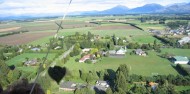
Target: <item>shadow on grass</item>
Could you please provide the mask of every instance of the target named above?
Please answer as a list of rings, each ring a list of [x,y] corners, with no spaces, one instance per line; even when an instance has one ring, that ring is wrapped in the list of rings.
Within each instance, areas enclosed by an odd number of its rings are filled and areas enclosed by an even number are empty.
[[[180,68],[176,65],[171,65],[175,70],[176,68],[176,71],[180,74],[184,76],[187,76],[188,74],[188,73]]]
[[[98,87],[94,87],[94,91],[97,93],[94,94],[106,94],[106,92],[97,88]]]

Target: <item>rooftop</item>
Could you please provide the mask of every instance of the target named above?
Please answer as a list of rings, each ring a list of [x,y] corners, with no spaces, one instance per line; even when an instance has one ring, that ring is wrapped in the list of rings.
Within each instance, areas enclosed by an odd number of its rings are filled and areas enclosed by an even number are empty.
[[[174,59],[176,59],[176,61],[188,61],[190,60],[186,57],[180,56],[174,56]]]
[[[69,82],[64,82],[60,84],[60,88],[67,88],[72,89],[76,89],[76,84],[72,82],[68,81]]]

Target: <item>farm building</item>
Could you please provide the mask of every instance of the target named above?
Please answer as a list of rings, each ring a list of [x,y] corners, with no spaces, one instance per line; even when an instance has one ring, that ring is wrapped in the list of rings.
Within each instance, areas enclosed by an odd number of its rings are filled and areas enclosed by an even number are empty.
[[[86,53],[90,51],[92,49],[90,48],[84,48],[83,50],[82,48],[82,53]]]
[[[36,65],[37,64],[37,60],[35,59],[31,60],[29,60],[24,63],[24,64],[28,66],[31,65]]]
[[[67,82],[65,82],[61,83],[59,89],[66,91],[74,91],[77,87],[75,86],[78,86],[74,83],[69,81]]]
[[[183,37],[182,39],[178,41],[180,45],[187,44],[185,43],[190,43],[190,37]]]
[[[62,48],[63,47],[58,46],[53,49],[57,50]]]
[[[136,49],[135,52],[136,54],[142,56],[146,56],[145,50],[144,52],[142,49]]]
[[[122,47],[118,50],[110,50],[109,53],[111,56],[125,56],[126,51],[127,53],[126,47],[124,48]]]
[[[189,63],[189,59],[187,57],[179,56],[175,56],[172,58],[172,62],[174,62],[174,64],[188,64]]]
[[[38,48],[34,47],[36,48],[33,48],[30,50],[35,51],[40,51],[42,49]]]

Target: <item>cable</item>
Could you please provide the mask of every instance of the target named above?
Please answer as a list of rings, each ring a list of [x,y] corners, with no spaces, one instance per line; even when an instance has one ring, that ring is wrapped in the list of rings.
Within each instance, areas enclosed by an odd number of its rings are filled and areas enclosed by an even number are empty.
[[[49,44],[48,50],[46,54],[45,58],[41,64],[39,65],[39,69],[37,73],[37,75],[34,81],[34,83],[30,92],[30,94],[32,94],[36,85],[37,81],[37,79],[38,79],[41,72],[41,70],[43,66],[43,65],[47,59],[48,56],[51,48]],[[68,13],[69,8],[72,2],[72,0],[70,0],[69,4],[63,17],[60,23],[61,24],[57,24],[58,26],[58,28],[55,35],[55,38],[54,37],[52,42],[54,42],[54,41],[57,36],[58,33],[60,29],[62,29],[62,27],[61,27],[63,22],[63,21]]]

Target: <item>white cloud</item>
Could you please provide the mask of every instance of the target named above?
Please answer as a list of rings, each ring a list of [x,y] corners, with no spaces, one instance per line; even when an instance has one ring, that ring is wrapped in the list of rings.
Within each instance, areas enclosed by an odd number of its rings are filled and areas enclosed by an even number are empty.
[[[32,14],[49,13],[64,13],[64,12],[66,9],[70,0],[0,0],[0,15],[3,14],[15,15],[28,14]],[[100,10],[104,10],[115,6],[121,4],[119,5],[124,5],[130,8],[138,7],[149,3],[156,3],[164,5],[167,5],[173,3],[189,2],[189,0],[73,0],[73,1],[70,7],[70,11],[81,11]]]

